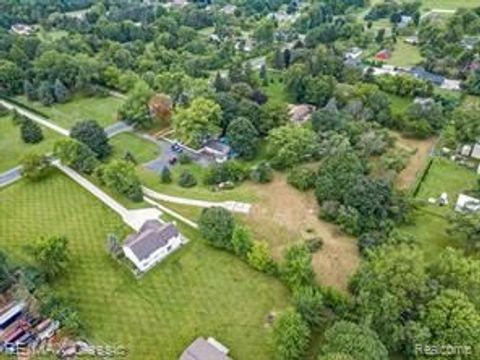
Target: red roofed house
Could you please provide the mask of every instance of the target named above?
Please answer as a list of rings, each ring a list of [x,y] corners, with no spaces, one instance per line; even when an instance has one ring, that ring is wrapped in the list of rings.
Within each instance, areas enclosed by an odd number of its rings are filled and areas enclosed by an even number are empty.
[[[389,59],[391,56],[390,52],[387,50],[385,49],[380,51],[375,55],[375,59],[380,61],[384,61]]]

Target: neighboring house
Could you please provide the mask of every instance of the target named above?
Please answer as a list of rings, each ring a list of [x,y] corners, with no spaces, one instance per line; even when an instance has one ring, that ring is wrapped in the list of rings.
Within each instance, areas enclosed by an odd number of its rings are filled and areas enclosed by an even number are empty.
[[[315,106],[309,104],[305,104],[295,105],[291,104],[289,105],[288,106],[288,110],[290,117],[291,121],[297,123],[301,124],[309,120],[309,119],[311,115],[315,110]]]
[[[465,157],[469,157],[472,152],[472,146],[467,144],[466,144],[464,145],[463,145],[460,151],[460,154]]]
[[[480,160],[480,143],[476,143],[473,147],[472,151],[470,156],[475,159]]]
[[[375,55],[375,59],[379,61],[385,61],[389,59],[390,59],[391,55],[389,51],[385,49],[380,51]]]
[[[246,52],[250,52],[253,51],[254,45],[254,43],[252,39],[250,38],[238,38],[235,44],[235,49],[238,50]]]
[[[436,85],[440,86],[444,83],[445,79],[443,76],[431,73],[420,67],[415,67],[410,70],[411,74],[417,78],[423,80],[431,82]]]
[[[183,238],[173,223],[162,223],[157,220],[149,220],[144,223],[139,232],[128,236],[122,248],[126,257],[132,261],[138,270],[145,272],[147,271],[183,244]]]
[[[443,89],[448,90],[460,91],[461,89],[461,81],[457,80],[447,79],[446,78],[440,87]]]
[[[216,139],[211,139],[204,143],[203,147],[200,151],[209,155],[213,156],[218,163],[222,163],[228,160],[231,150],[230,146]]]
[[[169,6],[176,8],[182,8],[188,5],[188,1],[186,0],[172,0],[170,4],[172,4]]]
[[[398,27],[401,28],[407,27],[413,20],[414,19],[410,16],[403,15],[401,16],[401,20],[398,24]]]
[[[199,337],[183,352],[179,359],[180,360],[231,360],[231,358],[227,356],[230,350],[224,346],[216,340],[210,336],[207,341],[203,337]]]
[[[24,24],[15,24],[11,26],[11,31],[19,35],[29,35],[34,32],[34,28],[28,25]]]
[[[480,200],[470,196],[464,194],[460,194],[457,201],[455,209],[455,211],[460,212],[475,212],[480,211]]]
[[[350,49],[345,53],[344,60],[344,64],[352,66],[356,66],[360,63],[362,54],[363,54],[363,50],[357,47],[355,47]]]
[[[225,14],[228,15],[232,15],[234,14],[236,9],[237,9],[237,6],[232,4],[226,4],[222,9],[221,7],[220,12]]]

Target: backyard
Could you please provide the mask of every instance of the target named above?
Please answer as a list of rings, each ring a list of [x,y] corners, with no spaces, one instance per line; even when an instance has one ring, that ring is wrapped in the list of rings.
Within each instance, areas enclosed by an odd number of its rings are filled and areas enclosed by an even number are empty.
[[[117,112],[122,103],[122,100],[111,96],[100,97],[98,96],[88,97],[80,95],[75,95],[67,102],[63,104],[55,104],[51,106],[45,106],[37,102],[30,101],[24,96],[16,97],[15,100],[31,108],[33,108],[45,115],[59,125],[67,129],[72,127],[76,122],[86,120],[96,120],[101,126],[105,127],[114,123],[117,121]]]
[[[106,234],[113,232],[125,235],[128,231],[117,216],[77,185],[59,173],[55,173],[44,181],[33,185],[25,180],[0,191],[0,244],[16,261],[27,261],[22,247],[36,236],[64,235],[68,237],[73,260],[67,272],[55,285],[56,290],[73,300],[79,309],[81,318],[85,321],[91,341],[100,345],[117,345],[127,347],[129,354],[128,359],[175,359],[198,336],[213,336],[229,347],[233,358],[248,359],[255,353],[255,359],[270,359],[269,332],[267,317],[270,311],[278,312],[288,304],[288,292],[278,281],[255,271],[231,255],[214,249],[206,245],[196,231],[180,226],[180,230],[190,239],[190,243],[152,270],[141,280],[135,280],[132,274],[111,259],[105,251]]]
[[[435,9],[454,10],[458,8],[472,8],[479,5],[478,0],[422,0],[422,9]]]
[[[13,123],[11,116],[4,116],[0,118],[0,173],[8,170],[19,165],[22,158],[30,152],[42,154],[53,150],[53,143],[61,137],[48,129],[42,127],[44,138],[39,144],[27,144],[22,141],[20,134],[20,126]]]

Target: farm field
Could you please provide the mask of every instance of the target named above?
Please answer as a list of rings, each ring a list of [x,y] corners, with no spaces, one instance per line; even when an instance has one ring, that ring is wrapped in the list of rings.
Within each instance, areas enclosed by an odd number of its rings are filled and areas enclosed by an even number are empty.
[[[405,43],[402,38],[398,38],[395,48],[391,55],[391,58],[386,61],[387,64],[395,66],[407,67],[411,67],[417,65],[424,60],[420,53],[418,47]]]
[[[198,336],[214,336],[229,347],[233,358],[247,359],[254,353],[256,359],[270,359],[269,327],[266,323],[269,311],[279,312],[288,304],[288,294],[285,288],[276,280],[253,270],[232,255],[214,249],[206,245],[196,232],[179,225],[181,231],[190,239],[190,243],[168,258],[139,281],[135,280],[133,275],[110,258],[105,251],[106,235],[112,232],[124,235],[129,232],[117,216],[77,185],[59,173],[55,173],[44,181],[34,184],[23,181],[0,191],[0,244],[16,261],[27,261],[22,247],[31,239],[38,236],[64,235],[68,237],[73,261],[67,273],[55,283],[54,288],[61,294],[75,301],[92,342],[101,345],[120,345],[129,349],[127,359],[175,359]]]
[[[19,165],[23,157],[30,152],[40,153],[38,154],[46,153],[53,150],[53,143],[61,137],[54,132],[42,127],[44,138],[39,144],[27,144],[22,141],[20,134],[20,126],[14,125],[11,116],[4,116],[0,118],[0,173],[8,170]]]
[[[51,106],[44,106],[38,102],[31,102],[24,96],[20,96],[15,99],[29,107],[33,108],[49,117],[52,121],[65,128],[71,128],[76,122],[86,120],[96,120],[101,126],[105,127],[117,121],[117,112],[123,101],[117,98],[108,96],[104,97],[87,97],[80,95],[75,95],[66,104],[55,104]]]
[[[133,133],[122,133],[111,138],[109,142],[113,148],[113,152],[109,159],[123,159],[126,151],[130,152],[139,164],[145,163],[154,159],[160,154],[160,150],[158,146],[152,142],[148,141]]]

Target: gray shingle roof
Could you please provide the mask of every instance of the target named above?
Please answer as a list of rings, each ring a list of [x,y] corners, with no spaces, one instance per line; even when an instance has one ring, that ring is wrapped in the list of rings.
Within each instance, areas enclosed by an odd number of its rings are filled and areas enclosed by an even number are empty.
[[[195,340],[182,354],[179,360],[230,360],[230,358],[224,353],[219,350],[202,337]]]
[[[154,252],[168,244],[169,240],[179,235],[177,229],[172,223],[162,224],[156,220],[150,220],[145,222],[139,232],[128,236],[124,245],[130,249],[140,261],[146,259]]]

